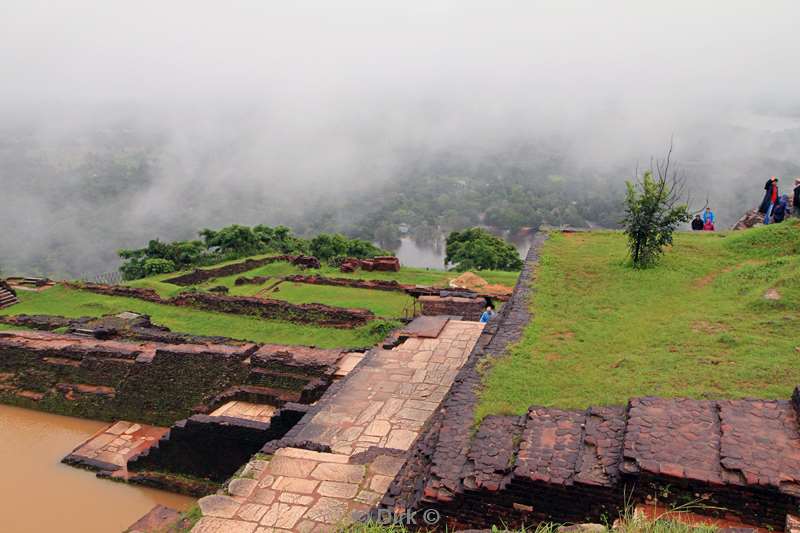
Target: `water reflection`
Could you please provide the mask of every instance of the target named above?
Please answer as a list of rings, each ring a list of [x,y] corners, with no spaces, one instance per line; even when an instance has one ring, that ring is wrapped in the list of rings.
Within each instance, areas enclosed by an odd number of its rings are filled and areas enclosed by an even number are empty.
[[[156,490],[97,479],[93,473],[61,464],[60,460],[79,444],[107,424],[99,422],[55,415],[0,405],[0,510],[0,531],[12,533],[105,533],[124,530],[158,503],[180,510],[186,510],[194,501],[190,498]]]
[[[400,260],[402,265],[421,268],[429,268],[440,269],[444,268],[445,246],[445,240],[443,236],[430,242],[418,242],[410,237],[402,237],[400,246],[393,250],[395,254]],[[522,258],[526,256],[532,242],[533,234],[529,232],[523,232],[514,236],[500,235],[516,247]]]

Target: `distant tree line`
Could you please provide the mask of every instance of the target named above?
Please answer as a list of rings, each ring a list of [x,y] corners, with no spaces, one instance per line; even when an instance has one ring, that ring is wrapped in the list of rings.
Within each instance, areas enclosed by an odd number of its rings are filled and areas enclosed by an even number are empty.
[[[622,209],[619,184],[603,178],[567,177],[554,174],[535,177],[521,173],[517,175],[498,177],[475,175],[469,177],[441,175],[415,176],[384,186],[367,198],[355,194],[349,206],[332,210],[319,209],[316,214],[297,225],[300,232],[335,227],[338,231],[376,242],[385,247],[395,248],[402,236],[398,228],[402,225],[408,227],[408,235],[420,242],[430,242],[450,232],[477,226],[486,226],[515,233],[525,228],[537,229],[540,225],[619,228],[619,216]]]
[[[296,237],[287,226],[270,227],[265,225],[251,227],[240,225],[231,225],[218,230],[204,229],[199,232],[200,240],[164,242],[157,239],[149,241],[146,247],[138,249],[122,249],[117,252],[123,260],[120,270],[125,280],[130,280],[197,267],[254,255],[271,253],[282,254],[310,254],[325,262],[336,263],[345,257],[369,258],[390,253],[365,240],[348,238],[340,234],[322,233],[310,239]]]

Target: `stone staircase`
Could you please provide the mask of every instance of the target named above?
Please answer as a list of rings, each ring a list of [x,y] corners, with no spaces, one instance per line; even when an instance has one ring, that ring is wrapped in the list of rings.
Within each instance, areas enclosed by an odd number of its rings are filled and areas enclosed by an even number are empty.
[[[0,286],[0,309],[19,303],[19,301],[12,289],[3,283]]]

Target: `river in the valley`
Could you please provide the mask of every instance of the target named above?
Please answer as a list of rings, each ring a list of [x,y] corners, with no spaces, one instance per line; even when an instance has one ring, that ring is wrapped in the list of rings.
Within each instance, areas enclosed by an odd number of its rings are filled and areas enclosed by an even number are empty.
[[[158,503],[180,510],[185,510],[192,505],[194,499],[161,491],[96,478],[93,473],[61,464],[60,460],[107,423],[55,415],[24,409],[0,405],[0,533],[108,533],[121,532]]]

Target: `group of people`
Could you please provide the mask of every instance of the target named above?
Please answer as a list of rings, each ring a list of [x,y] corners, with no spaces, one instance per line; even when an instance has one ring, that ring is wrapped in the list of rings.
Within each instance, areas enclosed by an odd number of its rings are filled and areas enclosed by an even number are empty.
[[[715,216],[710,207],[706,207],[702,215],[696,214],[691,223],[692,230],[697,231],[715,231]]]
[[[782,222],[789,214],[789,196],[786,194],[780,195],[778,185],[779,179],[773,175],[765,184],[765,194],[762,202],[759,208],[759,212],[764,214],[764,224],[777,223]],[[796,215],[800,217],[800,178],[795,178],[793,188],[793,208]]]

